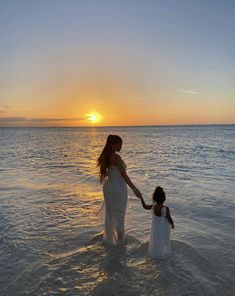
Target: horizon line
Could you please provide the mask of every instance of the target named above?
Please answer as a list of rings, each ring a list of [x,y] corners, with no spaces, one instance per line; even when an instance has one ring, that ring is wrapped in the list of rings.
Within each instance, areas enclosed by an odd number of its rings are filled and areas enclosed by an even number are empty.
[[[199,123],[195,124],[191,123],[193,124],[166,124],[148,125],[102,125],[104,126],[100,125],[74,126],[0,126],[0,128],[96,128],[119,127],[158,127],[177,126],[226,126],[235,125],[235,123]]]

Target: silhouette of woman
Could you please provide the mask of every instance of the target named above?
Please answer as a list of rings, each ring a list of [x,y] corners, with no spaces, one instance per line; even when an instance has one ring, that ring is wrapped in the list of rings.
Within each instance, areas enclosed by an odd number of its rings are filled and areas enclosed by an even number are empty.
[[[132,182],[128,176],[126,170],[126,165],[118,153],[122,147],[122,140],[119,136],[115,135],[109,135],[103,150],[98,159],[97,164],[99,168],[100,181],[103,185],[103,189],[105,212],[104,234],[103,237],[104,242],[111,245],[122,245],[125,241],[125,217],[127,201],[127,184],[132,189],[134,193],[137,197],[141,197],[141,193]]]

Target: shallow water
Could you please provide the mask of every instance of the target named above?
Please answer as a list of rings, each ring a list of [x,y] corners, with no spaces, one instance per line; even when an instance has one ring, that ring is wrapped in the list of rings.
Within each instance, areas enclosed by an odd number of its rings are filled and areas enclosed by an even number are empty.
[[[0,201],[0,287],[2,295],[167,295],[171,296],[206,295],[233,295],[235,270],[234,237],[235,153],[235,126],[170,126],[164,127],[72,128],[0,128]],[[161,185],[165,190],[167,198],[166,204],[171,208],[176,227],[172,232],[172,247],[175,255],[167,261],[150,260],[147,255],[148,241],[151,219],[150,213],[142,209],[138,200],[130,193],[126,219],[127,243],[124,247],[112,248],[102,245],[101,240],[102,222],[95,214],[102,202],[102,191],[97,179],[97,171],[95,163],[107,136],[111,133],[120,135],[125,140],[121,154],[128,167],[128,174],[141,191],[147,202],[151,202],[151,195],[156,185]]]

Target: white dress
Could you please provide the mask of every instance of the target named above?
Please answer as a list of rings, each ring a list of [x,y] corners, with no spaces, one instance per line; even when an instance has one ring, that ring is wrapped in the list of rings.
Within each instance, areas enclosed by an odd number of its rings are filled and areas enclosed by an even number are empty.
[[[152,212],[152,222],[150,238],[149,247],[149,256],[153,258],[164,259],[168,258],[172,254],[171,250],[170,237],[170,224],[167,219],[166,216],[166,207],[164,206],[161,210],[161,217],[157,216],[154,212],[154,204],[151,210]]]
[[[110,166],[108,170],[108,177],[105,181],[103,186],[103,190],[105,207],[105,220],[103,240],[108,244],[113,245],[122,245],[125,241],[125,231],[124,226],[127,201],[127,187],[126,183],[121,174],[119,170],[116,166]]]

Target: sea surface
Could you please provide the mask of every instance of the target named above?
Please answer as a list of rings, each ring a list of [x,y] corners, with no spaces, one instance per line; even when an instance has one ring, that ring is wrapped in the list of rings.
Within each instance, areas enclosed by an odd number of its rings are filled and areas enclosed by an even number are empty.
[[[75,128],[0,128],[0,295],[6,296],[31,295],[119,295],[195,296],[234,295],[235,263],[235,214],[234,200],[235,196],[235,125],[214,125],[209,126],[109,127]],[[121,247],[107,247],[102,244],[101,235],[103,228],[103,220],[96,215],[102,201],[102,188],[98,181],[98,171],[96,167],[96,160],[102,150],[108,134],[116,134],[122,137],[124,144],[120,154],[127,165],[127,172],[131,179],[140,190],[147,203],[151,203],[152,193],[157,185],[162,186],[166,193],[166,204],[170,207],[176,228],[171,232],[171,241],[174,254],[170,259],[162,261],[149,259],[147,250],[151,223],[151,213],[141,208],[140,202],[130,190],[126,218],[127,244]]]

